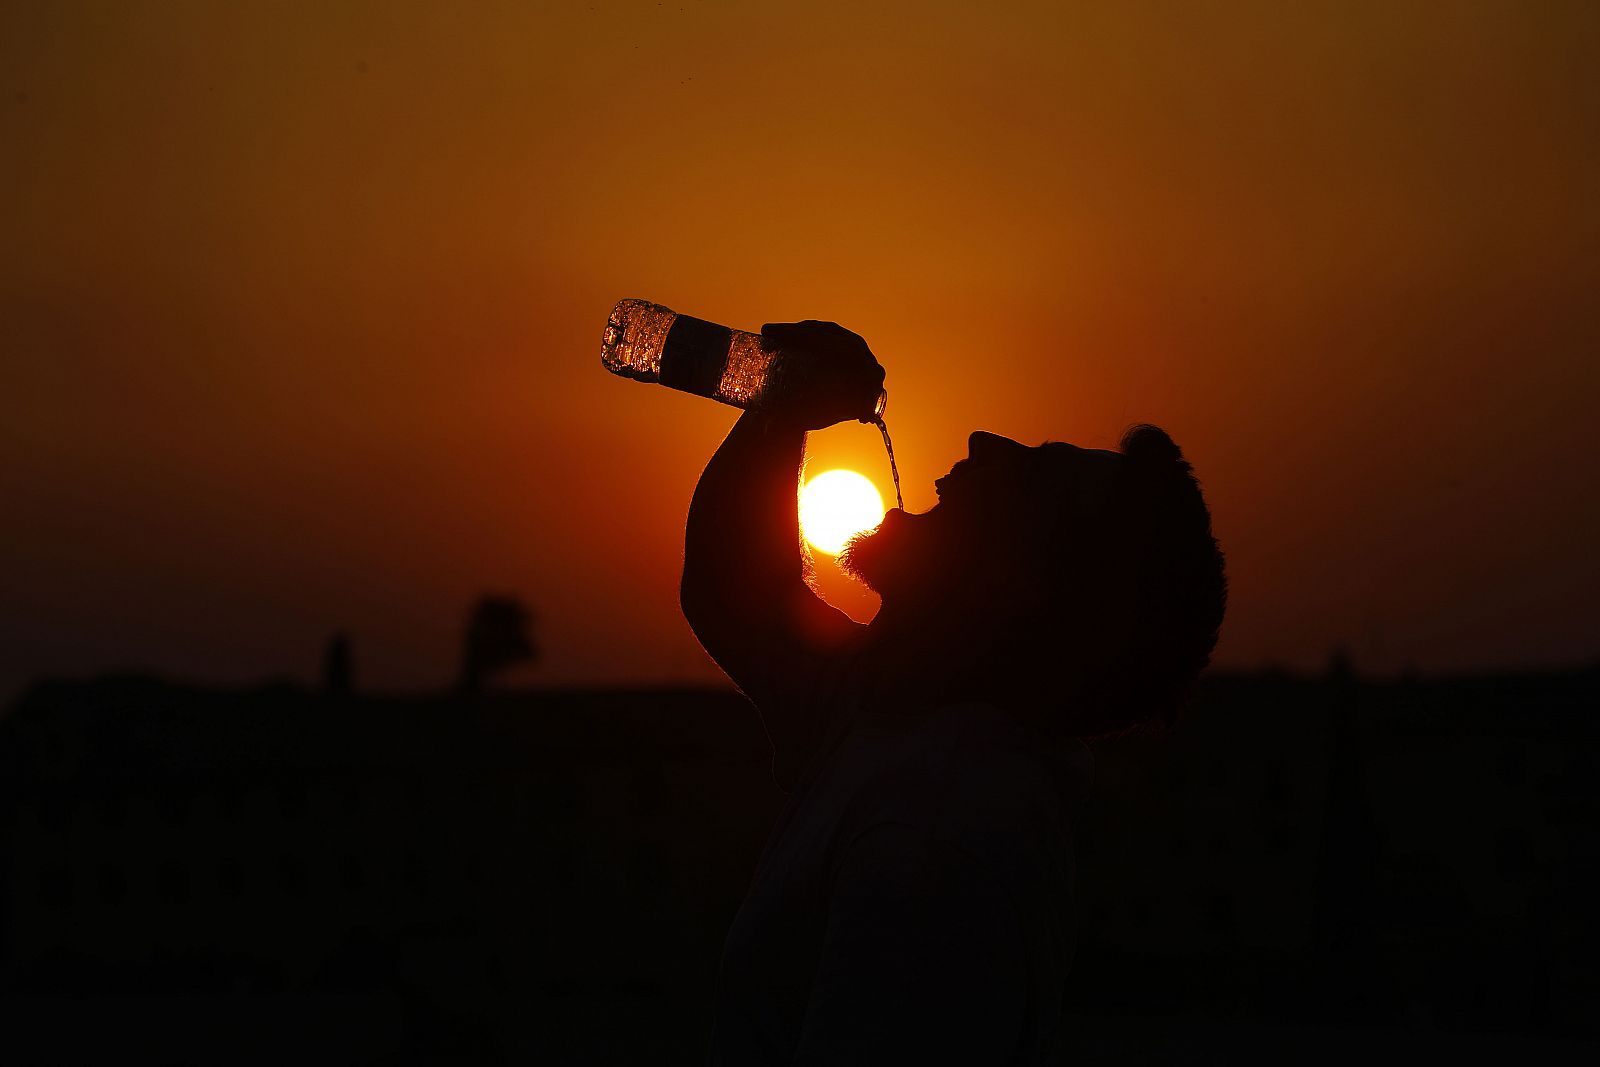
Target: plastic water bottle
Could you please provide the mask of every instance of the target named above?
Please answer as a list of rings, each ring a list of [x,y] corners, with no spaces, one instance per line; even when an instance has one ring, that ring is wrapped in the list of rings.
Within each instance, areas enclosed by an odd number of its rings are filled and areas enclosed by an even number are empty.
[[[604,333],[601,358],[606,369],[625,378],[662,385],[712,399],[739,408],[749,408],[784,387],[784,382],[804,376],[804,363],[789,358],[759,335],[674,312],[664,306],[637,299],[623,299],[612,311]],[[873,409],[862,421],[881,422],[888,395],[881,390]]]

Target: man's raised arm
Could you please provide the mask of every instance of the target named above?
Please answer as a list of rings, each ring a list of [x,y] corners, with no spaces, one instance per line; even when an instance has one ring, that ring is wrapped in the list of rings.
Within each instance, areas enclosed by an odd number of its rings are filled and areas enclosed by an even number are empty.
[[[829,322],[764,326],[763,334],[795,359],[805,361],[806,375],[802,387],[789,386],[781,397],[743,415],[710,461],[694,493],[687,521],[681,603],[686,618],[709,654],[761,710],[781,768],[803,758],[819,726],[807,705],[819,672],[853,647],[862,628],[820,600],[806,583],[797,509],[798,486],[807,430],[857,418],[873,406],[884,375],[861,338]]]

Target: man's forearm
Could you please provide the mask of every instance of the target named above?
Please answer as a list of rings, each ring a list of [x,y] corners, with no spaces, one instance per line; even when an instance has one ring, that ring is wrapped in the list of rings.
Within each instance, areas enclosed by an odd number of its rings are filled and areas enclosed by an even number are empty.
[[[759,710],[774,750],[774,772],[781,786],[792,788],[821,743],[832,705],[818,705],[818,692],[851,657],[864,629],[817,597],[808,584],[798,522],[798,489],[808,427],[830,426],[850,416],[870,387],[880,386],[883,372],[859,337],[829,323],[763,328],[777,334],[785,351],[800,352],[811,370],[810,387],[772,399],[763,412],[743,414],[702,473],[689,509],[680,597],[684,615],[707,652]]]
[[[712,613],[723,623],[754,617],[804,586],[804,565],[797,518],[798,481],[805,451],[805,431],[787,422],[749,411],[743,414],[706,467],[695,490],[688,514],[681,593],[684,612],[698,629],[700,618]]]

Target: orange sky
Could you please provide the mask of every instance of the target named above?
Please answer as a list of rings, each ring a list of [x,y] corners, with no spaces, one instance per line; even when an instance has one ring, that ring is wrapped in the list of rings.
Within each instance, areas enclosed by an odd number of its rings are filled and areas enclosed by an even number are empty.
[[[211,681],[311,675],[326,634],[349,626],[364,685],[429,686],[450,677],[465,605],[481,590],[515,591],[536,606],[546,661],[529,680],[642,682],[716,677],[675,609],[681,523],[698,471],[733,419],[727,408],[604,375],[597,340],[612,302],[636,295],[735,326],[832,317],[866,336],[885,365],[908,507],[923,508],[972,428],[1107,447],[1134,420],[1165,425],[1200,468],[1230,562],[1234,596],[1218,659],[1228,665],[1320,665],[1341,641],[1370,670],[1446,670],[1591,660],[1600,649],[1596,468],[1600,267],[1600,9],[1588,4],[1219,5],[595,3],[373,5],[9,4],[0,12],[0,395],[0,694],[33,675],[131,666]],[[814,437],[818,466],[855,465],[889,489],[877,433],[854,425]]]

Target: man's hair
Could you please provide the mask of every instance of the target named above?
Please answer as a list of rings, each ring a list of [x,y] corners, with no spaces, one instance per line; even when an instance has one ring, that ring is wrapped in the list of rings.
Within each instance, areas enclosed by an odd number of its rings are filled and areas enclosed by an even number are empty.
[[[1158,427],[1141,423],[1124,434],[1120,448],[1127,460],[1125,488],[1128,518],[1148,533],[1145,561],[1140,569],[1139,600],[1133,656],[1135,702],[1149,707],[1151,714],[1145,721],[1164,729],[1174,725],[1186,704],[1195,679],[1208,664],[1217,641],[1226,606],[1227,592],[1223,555],[1213,533],[1210,515],[1194,472],[1173,440]]]
[[[1143,728],[1168,729],[1178,721],[1196,678],[1208,663],[1218,637],[1227,599],[1223,559],[1198,482],[1178,446],[1161,428],[1141,424],[1128,430],[1119,444],[1123,456],[1110,497],[1111,515],[1092,532],[1068,524],[1066,538],[1051,551],[1060,600],[1053,611],[1055,625],[1034,630],[1040,636],[1053,631],[1049,648],[1033,647],[1027,654],[1047,670],[1064,657],[1077,657],[1061,716],[1041,727],[1078,736],[1102,736]]]

